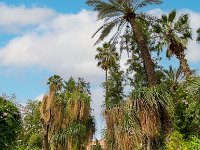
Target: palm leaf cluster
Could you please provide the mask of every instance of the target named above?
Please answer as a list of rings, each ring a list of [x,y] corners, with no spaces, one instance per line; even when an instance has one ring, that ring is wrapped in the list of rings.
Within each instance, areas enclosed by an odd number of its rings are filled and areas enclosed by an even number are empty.
[[[190,39],[192,39],[192,31],[189,24],[189,16],[188,14],[184,14],[178,17],[177,16],[177,12],[174,10],[170,12],[169,15],[162,15],[162,16],[158,22],[154,25],[155,30],[154,31],[159,35],[157,35],[159,43],[159,48],[162,49],[164,45],[165,46],[167,47],[166,57],[170,58],[174,55],[179,59],[181,68],[186,76],[187,77],[191,77],[193,73],[192,73],[191,69],[190,69],[186,59],[185,58],[185,50],[187,49],[187,45]]]

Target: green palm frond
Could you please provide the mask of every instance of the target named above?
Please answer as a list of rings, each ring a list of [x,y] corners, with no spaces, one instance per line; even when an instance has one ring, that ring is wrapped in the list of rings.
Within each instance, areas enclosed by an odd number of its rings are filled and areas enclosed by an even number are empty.
[[[96,42],[95,45],[104,40],[104,38],[108,36],[113,29],[118,26],[119,29],[123,24],[120,22],[122,21],[121,18],[118,18],[112,21],[108,22],[107,22],[102,26],[98,29],[92,37],[94,37],[97,33],[101,31],[101,35],[100,36]]]
[[[196,32],[197,32],[197,36],[196,41],[199,42],[200,42],[200,28],[198,28]]]
[[[146,7],[147,5],[151,5],[160,4],[163,2],[160,0],[136,0],[134,1],[138,4],[135,5],[135,9]]]
[[[159,104],[163,106],[164,108],[168,105],[172,105],[170,100],[171,100],[166,90],[161,86],[157,86],[159,87],[151,87],[153,88],[146,87],[142,87],[138,89],[133,91],[131,95],[131,99],[132,99],[135,106],[139,109],[139,105],[142,101],[148,105],[151,108],[157,111],[159,110]]]
[[[87,0],[87,3],[88,5],[93,7],[95,9],[94,10],[98,12],[97,18],[100,20],[104,20],[104,24],[96,31],[92,37],[93,37],[98,33],[101,31],[100,37],[98,39],[95,44],[95,45],[104,40],[104,38],[108,36],[115,27],[117,29],[110,41],[114,42],[117,41],[118,41],[118,37],[122,34],[121,31],[126,27],[124,27],[128,21],[129,19],[128,20],[130,14],[135,15],[139,18],[142,18],[141,15],[137,15],[136,13],[136,9],[147,6],[147,5],[158,4],[162,1],[158,0],[106,0]],[[144,17],[146,14],[142,16]]]
[[[168,20],[169,22],[173,22],[176,16],[176,10],[173,10],[169,15]]]

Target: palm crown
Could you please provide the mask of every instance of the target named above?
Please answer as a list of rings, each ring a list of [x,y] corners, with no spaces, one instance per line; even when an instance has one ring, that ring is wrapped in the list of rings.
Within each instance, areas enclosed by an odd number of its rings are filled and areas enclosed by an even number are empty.
[[[89,5],[94,7],[94,10],[98,11],[98,19],[102,20],[102,18],[105,22],[97,31],[93,36],[98,32],[101,31],[101,34],[99,38],[95,44],[96,44],[104,39],[113,29],[113,28],[117,27],[117,31],[113,36],[111,39],[112,40],[116,40],[120,34],[124,26],[128,24],[130,22],[130,18],[133,17],[137,18],[136,17],[140,18],[142,16],[139,14],[137,14],[137,10],[140,8],[146,7],[148,5],[161,3],[161,1],[159,0],[109,0],[106,2],[102,0],[88,0],[87,3]]]
[[[126,32],[126,30],[123,30],[126,24],[126,28],[130,23],[132,30],[134,37],[135,35],[136,43],[141,52],[141,55],[145,69],[148,81],[148,86],[152,86],[156,85],[156,81],[154,64],[151,58],[149,46],[148,48],[148,43],[145,39],[143,34],[142,36],[142,30],[138,24],[138,20],[143,19],[145,15],[141,14],[137,14],[137,10],[140,8],[146,7],[148,5],[161,3],[161,1],[159,0],[110,0],[106,1],[102,0],[88,0],[87,3],[91,6],[93,6],[94,10],[98,11],[98,19],[103,20],[105,21],[103,25],[99,28],[93,36],[100,31],[102,31],[101,32],[100,36],[95,44],[99,43],[100,41],[104,40],[105,37],[108,36],[111,31],[115,28],[117,28],[116,32],[115,33],[110,40],[111,41],[115,42],[117,41],[120,34],[124,31]]]
[[[192,39],[192,31],[189,24],[189,18],[188,14],[181,15],[179,18],[176,17],[177,15],[176,11],[174,9],[173,11],[168,14],[170,15],[163,15],[159,21],[159,22],[154,25],[155,29],[155,31],[158,35],[158,39],[160,47],[158,48],[162,49],[164,47],[162,46],[167,46],[167,49],[166,56],[169,58],[174,55],[179,59],[181,68],[186,76],[186,77],[190,77],[192,74],[192,72],[189,67],[185,58],[185,50],[187,49],[186,45],[187,45],[189,40]]]
[[[189,39],[191,39],[191,35],[192,33],[191,29],[189,25],[189,16],[186,14],[183,15],[176,19],[176,14],[177,14],[175,10],[174,10],[168,15],[163,15],[160,20],[155,26],[155,32],[159,34],[160,38],[159,40],[163,42],[162,44],[167,45],[168,49],[167,50],[167,57],[170,57],[178,51],[182,51],[186,49],[186,45],[187,45]]]
[[[49,78],[47,83],[50,87],[51,90],[61,90],[62,86],[63,86],[62,79],[61,77],[57,75],[53,75],[53,76]]]
[[[116,51],[114,46],[108,43],[104,43],[102,48],[100,47],[97,48],[98,54],[96,54],[95,59],[99,60],[98,61],[97,66],[99,66],[104,70],[106,71],[107,70],[114,65],[115,65],[115,63],[118,58],[118,53]]]

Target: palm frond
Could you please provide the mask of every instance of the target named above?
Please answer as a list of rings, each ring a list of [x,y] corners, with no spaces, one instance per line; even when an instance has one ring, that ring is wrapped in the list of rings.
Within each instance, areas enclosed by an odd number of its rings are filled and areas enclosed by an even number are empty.
[[[142,8],[147,6],[148,5],[152,5],[161,4],[162,1],[160,0],[138,0],[140,1],[135,1],[137,2],[135,6],[135,10],[139,8]]]
[[[118,18],[110,22],[105,23],[102,27],[98,28],[100,29],[98,30],[97,31],[93,36],[99,32],[100,30],[101,32],[101,34],[97,41],[96,41],[94,45],[96,45],[100,42],[104,40],[104,38],[108,36],[114,28],[115,27],[119,26],[117,27],[119,28],[123,25],[122,22],[123,20],[120,18]],[[119,32],[118,29],[117,32]]]
[[[196,41],[199,42],[200,42],[200,28],[198,28],[196,32],[197,32],[197,36]]]
[[[176,10],[172,10],[174,11],[170,12],[168,19],[168,21],[172,23],[174,20],[176,16]]]

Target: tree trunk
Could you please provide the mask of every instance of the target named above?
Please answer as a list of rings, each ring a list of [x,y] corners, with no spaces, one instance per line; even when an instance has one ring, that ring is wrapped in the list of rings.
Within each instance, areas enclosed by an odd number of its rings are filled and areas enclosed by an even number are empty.
[[[43,145],[43,149],[46,150],[50,150],[50,146],[48,136],[49,125],[45,125],[45,128],[46,130],[44,134]]]
[[[183,50],[179,51],[181,50],[177,51],[176,50],[175,54],[177,58],[178,60],[179,58],[181,69],[182,67],[182,70],[184,73],[187,79],[192,77],[193,74],[190,68],[189,67],[189,66],[185,57],[185,53],[184,55]]]
[[[108,69],[104,70],[106,71],[105,76],[105,83],[106,89],[105,98],[106,110],[108,107],[108,95],[107,97],[108,91],[108,86],[107,81],[108,83]]]
[[[148,83],[149,87],[154,86],[157,84],[156,81],[155,71],[154,64],[151,58],[150,51],[148,47],[148,45],[143,36],[138,26],[134,17],[131,17],[130,21],[129,21],[131,25],[136,41],[138,47],[141,52],[141,57],[142,55],[143,62],[145,69],[147,77]]]

